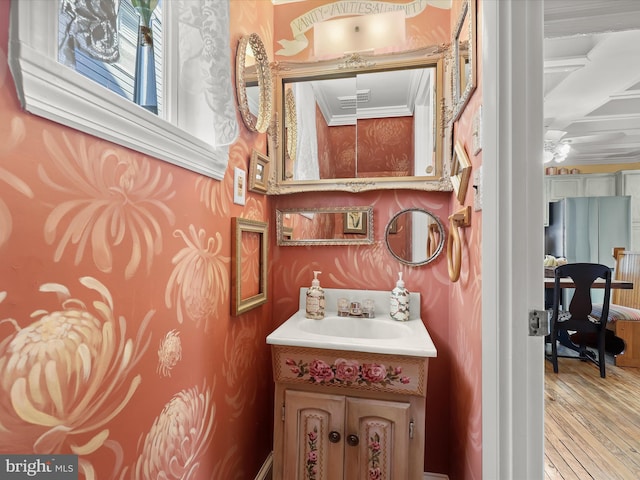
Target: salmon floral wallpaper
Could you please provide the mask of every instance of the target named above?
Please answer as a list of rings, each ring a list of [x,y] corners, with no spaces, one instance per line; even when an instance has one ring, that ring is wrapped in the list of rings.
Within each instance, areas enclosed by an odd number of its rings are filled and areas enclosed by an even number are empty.
[[[272,422],[270,354],[264,339],[271,329],[270,307],[266,304],[236,318],[230,314],[231,216],[267,221],[270,217],[267,197],[248,192],[245,207],[233,204],[233,167],[247,168],[253,147],[266,153],[266,137],[243,129],[230,149],[228,170],[222,182],[211,179],[21,111],[7,60],[10,0],[0,0],[0,453],[78,453],[81,479],[253,479],[271,450]],[[257,32],[271,50],[273,8],[269,1],[231,1],[231,57],[241,34]]]
[[[423,207],[439,217],[448,231],[447,216],[460,207],[452,194],[409,191],[303,194],[268,197],[248,191],[245,206],[233,204],[233,168],[247,169],[252,150],[267,151],[266,135],[251,133],[240,124],[240,135],[230,149],[228,170],[222,181],[214,180],[21,111],[7,60],[9,0],[0,0],[0,453],[78,453],[82,479],[253,479],[272,448],[273,394],[270,351],[264,337],[297,309],[299,288],[308,286],[316,269],[324,287],[391,290],[400,270],[409,290],[421,293],[421,314],[439,352],[429,365],[426,429],[425,471],[447,474],[452,480],[481,478],[481,238],[482,212],[474,212],[471,227],[463,230],[463,258],[460,282],[450,283],[444,254],[424,268],[402,266],[386,250],[383,231],[390,218],[402,208]],[[328,4],[333,9],[357,3],[310,0],[275,7],[267,0],[230,0],[232,58],[240,35],[258,32],[273,60],[306,60],[312,57],[313,37],[306,12]],[[275,242],[275,208],[372,205],[374,209],[374,245],[346,247],[278,247]],[[269,302],[237,317],[230,314],[231,217],[269,222]],[[389,1],[415,6],[408,20],[406,49],[449,42],[459,1]],[[473,114],[482,103],[480,84],[455,129],[469,151]],[[470,155],[474,170],[481,165],[481,154]],[[471,185],[465,203],[472,204]]]

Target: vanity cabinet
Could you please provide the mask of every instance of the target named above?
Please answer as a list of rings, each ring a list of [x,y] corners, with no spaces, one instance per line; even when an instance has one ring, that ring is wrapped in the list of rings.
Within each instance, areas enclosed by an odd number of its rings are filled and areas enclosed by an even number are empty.
[[[291,346],[272,345],[275,386],[274,421],[274,480],[322,480],[383,478],[390,480],[422,480],[424,467],[426,379],[428,359],[424,357],[403,356]]]
[[[329,480],[342,478],[349,479],[372,479],[370,472],[381,472],[372,478],[408,478],[409,454],[409,443],[412,430],[410,413],[411,405],[407,402],[375,400],[286,389],[285,393],[284,418],[283,478]]]

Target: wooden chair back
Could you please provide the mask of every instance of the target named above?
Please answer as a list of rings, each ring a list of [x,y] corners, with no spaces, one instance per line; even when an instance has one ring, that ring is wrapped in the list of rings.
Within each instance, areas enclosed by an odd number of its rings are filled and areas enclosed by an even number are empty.
[[[640,309],[640,252],[634,252],[621,249],[614,249],[614,254],[616,259],[615,276],[616,280],[625,280],[634,282],[634,289],[614,289],[612,292],[611,303],[633,308]]]

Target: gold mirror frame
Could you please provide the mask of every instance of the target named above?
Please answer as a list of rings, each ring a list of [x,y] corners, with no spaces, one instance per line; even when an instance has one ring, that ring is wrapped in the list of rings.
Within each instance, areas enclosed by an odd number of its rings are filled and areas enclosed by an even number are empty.
[[[344,191],[356,193],[363,191],[387,189],[410,189],[428,191],[451,191],[452,187],[449,179],[450,153],[443,138],[450,137],[445,130],[450,128],[445,119],[446,101],[444,95],[444,59],[448,52],[448,45],[440,45],[404,52],[381,55],[355,53],[338,59],[307,62],[274,62],[273,67],[275,78],[275,100],[276,116],[281,124],[278,129],[278,140],[273,158],[275,163],[268,186],[268,194],[284,194],[313,191]],[[286,97],[284,85],[293,81],[343,77],[352,74],[421,67],[436,67],[436,106],[434,126],[435,130],[435,172],[429,176],[399,176],[309,180],[293,180],[285,178],[285,161],[296,153],[292,145],[292,137],[287,138],[287,129],[295,133],[296,126],[291,117],[292,107],[292,100]]]
[[[373,207],[369,206],[349,207],[303,208],[276,210],[277,242],[279,246],[338,245],[369,245],[374,243]],[[317,214],[334,214],[336,218],[334,227],[338,228],[347,237],[335,238],[293,238],[294,230],[291,226],[286,224],[287,215],[298,215],[306,216],[311,222],[313,216]],[[358,222],[353,222],[354,217]]]
[[[453,112],[452,121],[456,121],[461,115],[473,92],[476,88],[476,0],[466,0],[462,5],[462,9],[455,28],[452,43],[452,85],[451,85]],[[461,68],[468,56],[469,71],[467,75],[463,77],[464,68]],[[468,19],[468,29],[466,32],[462,29]],[[466,35],[468,36],[468,42],[460,41]],[[461,48],[461,43],[467,43],[467,49]]]
[[[258,34],[254,33],[240,37],[236,54],[236,90],[239,109],[244,122],[247,128],[252,131],[262,133],[266,132],[270,125],[273,114],[273,80],[268,57],[263,43]],[[258,92],[258,112],[257,116],[250,111],[247,94],[247,82],[253,82],[257,82]],[[250,74],[245,67],[248,47],[250,49],[255,60],[256,72]]]
[[[385,243],[389,252],[395,259],[404,264],[410,266],[423,266],[433,261],[442,253],[445,242],[445,231],[442,223],[436,215],[424,209],[418,208],[408,208],[400,211],[391,218],[385,229]],[[425,245],[425,260],[415,261],[411,261],[399,255],[392,246],[391,235],[400,235],[403,227],[399,226],[400,217],[412,213],[423,213],[431,218],[433,222],[428,224],[424,237]]]
[[[268,227],[267,223],[238,217],[232,217],[231,221],[233,237],[231,252],[232,261],[231,272],[231,314],[237,316],[265,303],[267,299],[267,271]],[[252,260],[242,257],[247,254],[243,249],[243,237],[244,233],[255,233],[259,235],[258,262],[258,293],[250,296],[244,295],[242,277],[243,260]]]

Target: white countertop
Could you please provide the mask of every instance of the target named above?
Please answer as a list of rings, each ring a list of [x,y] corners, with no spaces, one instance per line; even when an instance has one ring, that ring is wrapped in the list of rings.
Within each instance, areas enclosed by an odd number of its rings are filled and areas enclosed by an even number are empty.
[[[325,319],[319,320],[306,319],[303,299],[307,289],[303,288],[300,293],[301,297],[301,309],[270,334],[267,337],[267,344],[317,348],[387,354],[426,357],[437,357],[437,351],[426,328],[419,315],[420,295],[412,292],[410,302],[411,320],[404,322],[398,322],[389,317],[390,292],[345,290],[341,289],[325,289],[327,308]],[[366,298],[374,299],[376,306],[376,318],[338,317],[335,305],[339,297],[349,298],[350,301],[361,301]],[[346,333],[334,335],[343,320]]]

